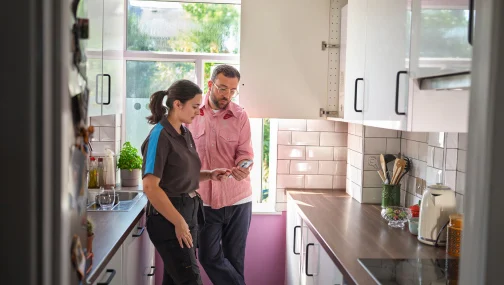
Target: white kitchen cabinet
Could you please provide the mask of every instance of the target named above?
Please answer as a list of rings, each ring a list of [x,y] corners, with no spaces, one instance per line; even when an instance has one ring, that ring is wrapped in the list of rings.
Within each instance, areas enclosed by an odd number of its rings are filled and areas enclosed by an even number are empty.
[[[287,213],[286,256],[286,285],[299,285],[300,279],[300,268],[301,240],[301,218],[297,212],[295,202],[290,196],[288,196],[287,207]]]
[[[123,285],[123,252],[121,246],[117,251],[106,266],[102,273],[99,276],[93,284],[94,285]]]

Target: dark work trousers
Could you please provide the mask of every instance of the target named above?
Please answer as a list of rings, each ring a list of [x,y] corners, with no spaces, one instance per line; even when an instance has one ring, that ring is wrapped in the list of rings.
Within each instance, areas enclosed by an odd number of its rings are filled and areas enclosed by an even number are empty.
[[[164,268],[163,285],[202,285],[200,271],[196,259],[196,249],[198,242],[198,227],[204,223],[204,216],[201,197],[197,196],[190,198],[187,194],[180,197],[168,197],[174,206],[184,218],[190,229],[193,240],[193,248],[187,248],[184,243],[184,248],[181,248],[176,236],[174,225],[157,212],[149,203],[147,210],[148,215],[147,222],[147,229],[151,240],[164,262]]]
[[[244,271],[244,264],[246,241],[250,225],[252,213],[252,202],[248,203],[216,209],[205,206],[205,224],[201,230],[199,236],[199,260],[205,271],[214,285],[241,285],[245,284]]]

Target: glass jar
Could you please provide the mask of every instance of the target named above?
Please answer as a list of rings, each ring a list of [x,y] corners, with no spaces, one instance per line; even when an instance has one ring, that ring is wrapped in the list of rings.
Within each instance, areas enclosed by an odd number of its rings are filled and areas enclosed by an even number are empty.
[[[449,255],[455,257],[459,257],[461,248],[461,242],[463,226],[463,216],[460,214],[453,214],[449,216],[450,221],[447,229],[447,241],[446,250]]]

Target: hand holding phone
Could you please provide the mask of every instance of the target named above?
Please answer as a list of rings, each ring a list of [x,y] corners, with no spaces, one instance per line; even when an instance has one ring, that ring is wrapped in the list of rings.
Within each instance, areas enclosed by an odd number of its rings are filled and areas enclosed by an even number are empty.
[[[233,168],[233,173],[235,173],[235,174],[234,178],[239,181],[245,178],[249,175],[249,167],[253,164],[253,160],[246,160],[242,162],[241,162],[239,166],[239,168]],[[230,176],[229,174],[229,178],[233,177],[232,173]]]

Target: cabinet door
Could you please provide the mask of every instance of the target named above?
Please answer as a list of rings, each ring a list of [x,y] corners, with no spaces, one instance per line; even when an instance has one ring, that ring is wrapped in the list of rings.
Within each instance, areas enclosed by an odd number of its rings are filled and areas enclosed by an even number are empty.
[[[128,236],[123,244],[124,256],[123,262],[124,270],[124,285],[138,285],[145,284],[150,279],[145,277],[152,271],[151,267],[152,263],[147,264],[147,260],[144,259],[143,246],[145,242],[143,239],[148,236],[145,225],[145,220],[143,217]]]
[[[123,258],[123,254],[122,247],[120,247],[106,266],[102,273],[100,275],[95,282],[94,285],[99,285],[103,284],[112,285],[123,285],[123,263],[122,265]]]
[[[328,42],[330,17],[330,1],[326,0],[241,0],[240,71],[242,75],[240,90],[240,103],[247,111],[250,118],[281,118],[320,119],[320,108],[326,109],[328,101],[328,70],[329,58],[328,49],[322,50],[322,41]]]
[[[337,267],[329,256],[329,254],[321,247],[319,257],[319,268],[317,284],[322,285],[330,284],[331,285],[343,285],[343,276]]]
[[[286,285],[299,285],[300,279],[300,265],[301,243],[301,218],[297,212],[297,208],[293,199],[288,195],[287,210],[287,217],[286,254],[287,255],[286,260]]]
[[[363,117],[363,108],[365,80],[364,76],[365,62],[366,23],[366,14],[367,0],[349,0],[347,5],[342,10],[342,45],[341,43],[342,52],[345,56],[341,63],[344,70],[341,74],[344,79],[344,120],[349,122],[362,123]]]
[[[302,225],[301,229],[302,233],[302,239],[301,244],[302,248],[301,255],[301,269],[300,284],[305,285],[313,285],[317,284],[319,268],[319,256],[320,248],[318,243],[315,237],[308,227],[306,222],[302,221]]]
[[[89,101],[88,116],[100,116],[102,113],[102,105],[95,103],[102,98],[102,94],[101,87],[96,85],[97,81],[96,79],[99,74],[103,74],[103,60],[102,56],[103,44],[103,37],[102,33],[103,23],[103,0],[89,0],[83,2],[83,5],[90,23],[89,30],[89,37],[85,51],[86,51],[87,60],[86,73],[88,81],[89,95]]]
[[[364,81],[365,87],[364,114],[364,123],[371,126],[401,130],[406,128],[407,119],[408,79],[408,70],[407,59],[409,55],[409,36],[410,30],[408,0],[374,0],[367,2],[365,69]]]
[[[141,277],[141,281],[140,285],[155,285],[155,274],[162,274],[163,271],[162,268],[155,268],[155,248],[150,239],[147,230],[143,233],[140,238],[141,242],[140,254],[141,256],[140,261],[141,259],[140,269],[142,273]],[[145,214],[141,222],[145,226],[146,224],[146,219]]]

